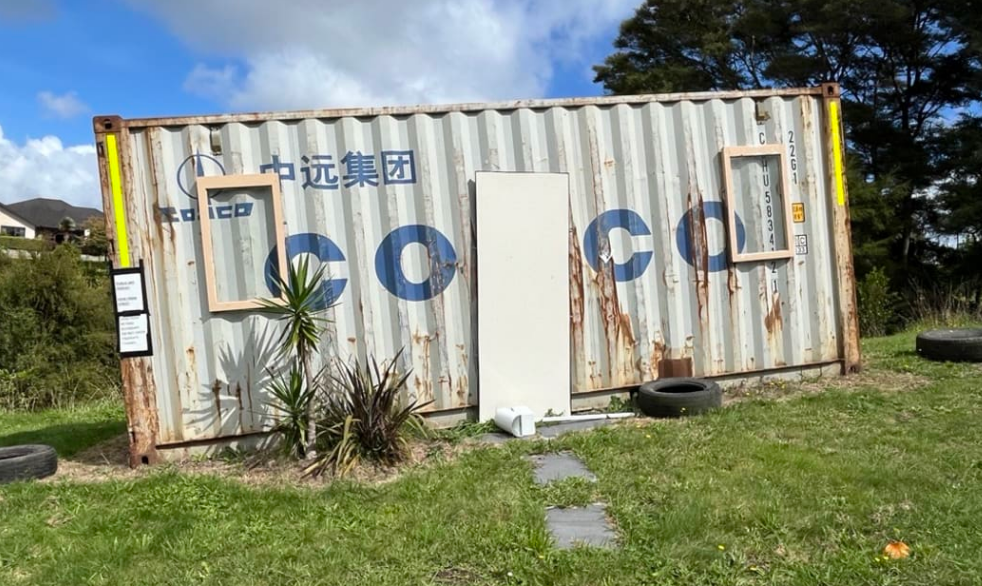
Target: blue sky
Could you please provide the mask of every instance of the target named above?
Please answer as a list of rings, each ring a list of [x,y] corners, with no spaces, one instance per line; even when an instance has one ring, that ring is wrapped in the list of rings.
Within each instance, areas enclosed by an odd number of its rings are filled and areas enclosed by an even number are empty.
[[[37,196],[58,197],[79,204],[99,204],[90,119],[96,114],[117,114],[130,117],[240,111],[598,95],[603,89],[592,83],[591,67],[609,53],[619,22],[631,14],[637,0],[364,0],[360,1],[302,0],[281,3],[257,0],[0,0],[0,202],[8,203]]]

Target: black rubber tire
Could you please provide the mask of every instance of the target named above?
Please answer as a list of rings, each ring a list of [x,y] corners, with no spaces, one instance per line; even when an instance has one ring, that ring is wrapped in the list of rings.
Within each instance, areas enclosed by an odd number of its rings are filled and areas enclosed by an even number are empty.
[[[930,360],[960,362],[982,362],[982,329],[947,329],[931,330],[920,333],[916,339],[916,350],[919,355]]]
[[[45,478],[54,474],[57,470],[57,454],[52,447],[45,445],[18,445],[20,446],[4,447],[0,448],[0,484],[8,483],[16,481]]]
[[[668,378],[642,384],[638,391],[637,400],[638,408],[646,415],[653,417],[676,417],[700,414],[722,406],[722,391],[717,383],[703,379],[691,378]]]

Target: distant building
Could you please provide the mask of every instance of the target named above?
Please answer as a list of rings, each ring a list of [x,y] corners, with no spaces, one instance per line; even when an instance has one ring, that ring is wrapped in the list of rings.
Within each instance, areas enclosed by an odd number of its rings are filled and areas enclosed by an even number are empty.
[[[5,205],[0,204],[0,235],[5,236],[11,236],[28,238],[33,239],[36,235],[36,229],[33,223],[22,217],[14,210]]]
[[[86,236],[83,224],[90,218],[103,218],[103,212],[95,208],[77,207],[60,200],[45,198],[36,198],[29,200],[0,206],[0,232],[6,235],[52,240],[59,243],[68,239],[72,240]],[[71,219],[73,226],[66,230],[65,222],[66,218]]]

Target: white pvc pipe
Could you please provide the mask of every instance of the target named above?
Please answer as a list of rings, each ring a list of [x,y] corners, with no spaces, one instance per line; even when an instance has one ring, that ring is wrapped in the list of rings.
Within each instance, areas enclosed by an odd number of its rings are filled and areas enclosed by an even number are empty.
[[[591,421],[609,419],[620,419],[634,417],[634,413],[609,413],[605,414],[590,414],[542,417],[539,421],[542,423],[557,423],[583,421]]]

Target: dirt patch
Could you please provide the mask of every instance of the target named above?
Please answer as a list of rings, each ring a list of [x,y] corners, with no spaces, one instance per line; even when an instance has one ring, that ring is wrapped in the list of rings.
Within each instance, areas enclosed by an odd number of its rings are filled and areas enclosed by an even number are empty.
[[[315,479],[305,475],[301,464],[271,453],[262,453],[248,457],[225,460],[218,458],[166,463],[159,466],[131,469],[128,465],[128,437],[124,434],[90,448],[71,457],[59,460],[57,473],[41,482],[71,481],[76,482],[101,482],[109,480],[137,479],[162,470],[176,470],[188,474],[208,475],[237,481],[250,485],[277,486],[322,486],[336,480],[330,473]],[[393,481],[412,470],[455,459],[462,449],[448,442],[434,441],[416,441],[410,443],[408,459],[401,466],[386,468],[367,463],[360,464],[345,478],[366,484],[380,484]]]
[[[761,384],[729,387],[724,390],[724,405],[736,403],[750,399],[785,400],[811,394],[816,394],[831,390],[857,391],[862,390],[875,389],[885,392],[902,392],[914,390],[930,383],[928,378],[915,374],[875,369],[867,369],[859,373],[846,376],[834,376],[800,380],[773,380]]]

